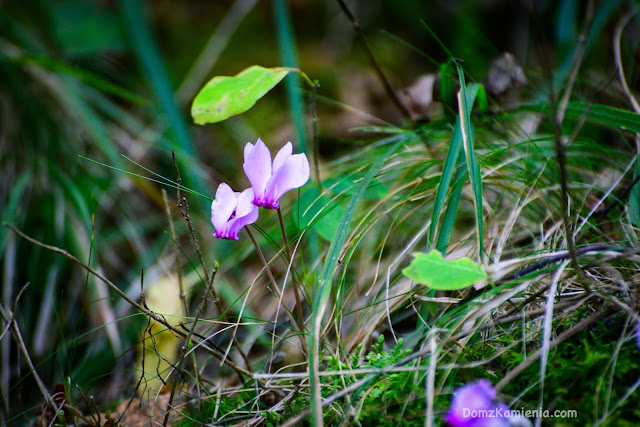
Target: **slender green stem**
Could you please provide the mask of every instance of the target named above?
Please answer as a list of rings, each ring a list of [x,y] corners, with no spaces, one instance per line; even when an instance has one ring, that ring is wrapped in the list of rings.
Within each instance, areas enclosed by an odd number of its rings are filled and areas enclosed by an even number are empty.
[[[320,189],[321,183],[319,168],[319,155],[318,132],[318,120],[316,104],[317,104],[317,92],[320,86],[318,81],[316,80],[313,85],[310,99],[309,108],[311,116],[312,124],[312,142],[313,158],[315,181],[316,179],[316,184]]]
[[[295,297],[296,301],[296,314],[298,317],[299,324],[301,327],[304,323],[299,287],[300,285],[296,279],[294,274],[291,275],[293,284]],[[278,217],[282,234],[286,253],[289,261],[292,262],[292,257],[286,232],[280,208],[278,206],[277,211]]]
[[[255,247],[258,255],[261,261],[265,267],[266,273],[273,286],[273,291],[279,299],[280,299],[285,310],[293,327],[296,327],[299,332],[299,337],[303,351],[306,355],[308,353],[306,339],[305,341],[303,330],[300,324],[296,320],[293,315],[284,302],[277,283],[263,254],[253,234],[246,225],[244,228]]]

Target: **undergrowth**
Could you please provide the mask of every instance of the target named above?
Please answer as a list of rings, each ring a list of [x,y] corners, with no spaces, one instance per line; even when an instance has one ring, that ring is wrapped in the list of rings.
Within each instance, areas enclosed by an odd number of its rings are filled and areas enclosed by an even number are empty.
[[[75,425],[363,425],[407,426],[452,423],[455,396],[485,378],[496,393],[490,405],[502,402],[538,425],[635,425],[640,413],[636,404],[640,379],[639,284],[640,170],[640,107],[636,100],[638,14],[634,2],[561,1],[543,10],[527,10],[531,25],[520,36],[531,52],[488,58],[487,51],[503,52],[480,34],[480,15],[448,31],[416,14],[434,7],[415,5],[413,13],[389,4],[388,19],[401,12],[406,30],[430,48],[390,33],[374,33],[344,1],[330,2],[341,24],[323,23],[316,5],[295,6],[273,1],[275,25],[264,26],[255,2],[236,2],[210,40],[233,45],[232,33],[250,45],[228,51],[205,42],[200,56],[192,47],[175,63],[165,64],[140,2],[131,1],[112,8],[72,1],[51,6],[37,3],[38,15],[11,1],[0,37],[0,100],[4,107],[0,149],[2,176],[0,249],[3,282],[0,309],[0,420],[6,424]],[[210,24],[192,23],[184,16],[219,16],[222,5],[181,6],[191,13],[174,14],[159,3],[154,11],[184,31],[165,35],[177,47],[191,30],[205,41]],[[74,37],[64,32],[79,16],[96,28],[103,38]],[[332,45],[334,34],[353,34],[363,58]],[[298,46],[292,31],[306,6],[315,14]],[[111,82],[120,61],[138,63],[139,74]],[[434,84],[394,89],[393,72],[413,81],[419,75]],[[276,196],[272,178],[282,168],[290,191]],[[427,61],[397,71],[409,53]],[[195,128],[183,117],[194,98],[193,119],[207,126]],[[265,51],[257,52],[255,28],[264,30]],[[257,61],[267,66],[280,52],[283,67],[253,67]],[[324,24],[331,30],[320,44],[314,31]],[[110,51],[115,63],[91,60]],[[460,16],[479,7],[462,1]],[[256,146],[270,153],[267,170]],[[170,77],[185,74],[176,91]],[[337,64],[362,59],[363,66]],[[236,230],[235,222],[256,215]]]

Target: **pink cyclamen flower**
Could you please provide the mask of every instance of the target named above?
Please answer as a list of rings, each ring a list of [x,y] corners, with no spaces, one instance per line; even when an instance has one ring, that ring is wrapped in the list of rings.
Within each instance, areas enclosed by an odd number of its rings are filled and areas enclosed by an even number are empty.
[[[446,423],[454,427],[506,427],[510,425],[510,415],[509,408],[503,403],[496,399],[496,392],[493,388],[489,380],[485,379],[467,384],[459,388],[455,392],[451,406],[445,418]]]
[[[238,234],[242,228],[257,221],[259,210],[252,202],[254,197],[253,189],[247,189],[240,193],[234,192],[228,184],[222,182],[217,189],[216,196],[212,204],[212,208],[211,221],[216,231],[213,237],[232,240],[238,240]]]
[[[301,187],[309,180],[310,174],[309,162],[305,154],[292,154],[293,147],[290,141],[284,145],[276,155],[272,163],[270,152],[262,140],[258,139],[255,145],[251,143],[247,143],[244,150],[244,161],[243,168],[252,186],[254,194],[253,203],[257,206],[269,209],[279,209],[279,200],[288,191]]]

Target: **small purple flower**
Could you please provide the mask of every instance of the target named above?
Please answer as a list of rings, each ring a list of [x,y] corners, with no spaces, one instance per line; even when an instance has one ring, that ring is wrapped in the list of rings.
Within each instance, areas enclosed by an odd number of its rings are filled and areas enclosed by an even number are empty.
[[[636,339],[636,343],[639,349],[640,349],[640,318],[638,321],[637,319],[636,326],[637,326],[635,335]]]
[[[279,200],[288,191],[301,187],[309,180],[310,174],[309,162],[305,154],[292,154],[293,147],[290,141],[284,145],[276,155],[272,163],[270,152],[262,140],[258,139],[255,145],[251,143],[247,143],[244,150],[244,161],[243,168],[252,186],[254,194],[253,204],[268,209],[279,209]]]
[[[216,231],[213,237],[232,240],[238,240],[238,234],[242,228],[255,222],[258,218],[259,210],[252,202],[254,195],[252,189],[247,189],[240,193],[234,192],[228,184],[222,182],[217,189],[216,196],[212,204],[212,210],[211,221]]]
[[[454,427],[496,427],[509,426],[510,413],[508,407],[496,398],[496,393],[488,379],[482,379],[481,380],[467,384],[457,389],[454,393],[453,401],[445,419],[448,424]]]

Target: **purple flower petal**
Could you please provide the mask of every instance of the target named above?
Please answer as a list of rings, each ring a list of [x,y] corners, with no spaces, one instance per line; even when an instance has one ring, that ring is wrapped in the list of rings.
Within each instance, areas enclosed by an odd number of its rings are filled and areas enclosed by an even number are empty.
[[[255,145],[249,143],[245,146],[244,155],[244,161],[243,168],[252,186],[254,192],[254,196],[258,199],[264,198],[265,194],[265,189],[272,174],[271,154],[262,140],[258,139]]]
[[[284,145],[276,155],[272,164],[270,153],[268,149],[260,138],[255,145],[248,143],[245,147],[244,154],[245,160],[243,166],[254,192],[254,198],[253,203],[257,206],[269,209],[279,209],[279,200],[286,192],[304,185],[309,179],[310,175],[308,158],[303,154],[292,155],[293,147],[290,141]]]
[[[220,184],[216,193],[216,197],[212,204],[212,214],[211,219],[216,231],[214,237],[218,238],[238,240],[238,234],[243,227],[257,221],[259,210],[252,202],[254,197],[252,189],[248,189],[240,193],[236,193],[225,183]]]
[[[310,174],[309,164],[307,158],[304,154],[297,154],[288,157],[284,163],[273,176],[267,188],[267,193],[277,201],[288,191],[301,187],[309,180]]]
[[[640,349],[640,318],[637,322],[637,326],[635,335],[636,339],[636,343],[639,349]]]
[[[285,163],[291,156],[293,152],[293,147],[291,142],[289,141],[282,147],[276,155],[273,162],[272,171],[272,176],[277,175],[279,171]]]
[[[212,203],[212,211],[211,220],[216,231],[223,230],[236,208],[236,195],[227,183],[221,183],[218,187],[214,201]]]
[[[259,213],[259,208],[253,204],[254,194],[252,188],[245,190],[238,195],[237,201],[236,216],[229,223],[229,234],[235,236],[236,240],[239,233],[245,226],[253,223],[258,219]]]
[[[450,409],[445,418],[446,423],[454,427],[468,427],[509,426],[509,421],[508,415],[504,416],[508,411],[508,407],[503,403],[495,399],[497,394],[487,379],[482,379],[473,383],[466,384],[455,391],[453,400]]]

